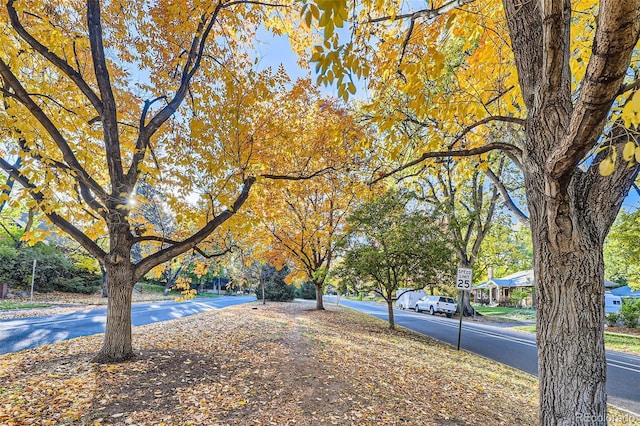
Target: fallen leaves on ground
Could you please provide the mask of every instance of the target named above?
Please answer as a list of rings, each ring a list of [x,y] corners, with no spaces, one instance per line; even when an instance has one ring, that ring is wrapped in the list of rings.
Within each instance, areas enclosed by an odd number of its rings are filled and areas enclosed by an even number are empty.
[[[86,424],[91,425],[478,425],[532,425],[537,423],[537,381],[531,376],[405,330],[389,331],[384,321],[333,305],[325,311],[311,311],[312,305],[297,302],[241,305],[175,320],[134,328],[134,342],[138,356],[134,361],[111,365],[91,364],[90,359],[100,348],[102,336],[85,337],[11,354],[0,356],[0,425]]]

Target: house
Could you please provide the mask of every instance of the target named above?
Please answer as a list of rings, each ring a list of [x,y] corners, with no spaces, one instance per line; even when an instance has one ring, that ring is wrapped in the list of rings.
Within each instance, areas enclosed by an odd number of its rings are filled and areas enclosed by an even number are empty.
[[[489,268],[488,280],[478,285],[472,287],[472,292],[474,295],[474,300],[478,303],[482,303],[491,305],[509,301],[514,290],[526,290],[530,292],[529,296],[523,301],[526,305],[535,306],[536,299],[535,294],[535,283],[533,270],[520,271],[502,278],[497,278],[493,277],[493,268]]]
[[[472,288],[474,299],[477,303],[489,304],[510,303],[510,299],[514,290],[525,290],[529,291],[529,295],[523,300],[523,304],[529,306],[536,306],[535,279],[533,270],[520,271],[502,278],[493,278],[493,268],[489,268],[488,280]],[[605,291],[618,286],[618,284],[611,281],[605,280]],[[640,290],[635,293],[640,297]]]
[[[628,285],[624,286],[613,289],[610,292],[613,294],[622,298],[640,298],[640,288],[639,290],[635,290],[631,289]]]

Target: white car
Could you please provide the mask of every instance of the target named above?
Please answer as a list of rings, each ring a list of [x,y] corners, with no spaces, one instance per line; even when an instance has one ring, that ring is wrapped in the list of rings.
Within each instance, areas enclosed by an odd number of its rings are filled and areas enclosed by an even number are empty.
[[[455,301],[452,297],[446,296],[435,295],[431,296],[427,296],[420,298],[416,304],[415,310],[418,314],[424,311],[428,311],[431,315],[435,315],[437,313],[443,313],[450,319],[456,310],[456,305]]]

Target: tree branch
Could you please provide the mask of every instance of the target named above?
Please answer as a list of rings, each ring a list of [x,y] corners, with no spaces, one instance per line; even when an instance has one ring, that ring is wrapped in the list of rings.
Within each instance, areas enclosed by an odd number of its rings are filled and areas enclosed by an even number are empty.
[[[247,177],[244,181],[242,190],[231,207],[223,211],[205,224],[202,228],[190,237],[182,241],[161,250],[147,257],[136,265],[134,275],[135,280],[139,279],[156,266],[171,259],[188,250],[193,249],[213,232],[217,228],[236,213],[242,206],[249,196],[250,190],[256,179],[253,177]]]
[[[19,20],[17,12],[14,6],[15,0],[9,0],[7,3],[7,10],[13,27],[21,38],[27,42],[32,48],[59,69],[73,81],[84,95],[86,96],[100,116],[102,113],[102,102],[94,91],[90,87],[79,72],[74,69],[64,60],[51,51],[34,38],[22,25]]]
[[[100,0],[87,0],[87,22],[89,33],[89,38],[95,76],[102,99],[103,109],[101,115],[107,163],[111,181],[112,193],[120,194],[131,189],[122,187],[124,175],[119,139],[116,102],[113,92],[109,71],[107,66],[102,35]]]
[[[393,21],[409,19],[414,20],[418,18],[432,19],[464,5],[472,2],[475,0],[453,0],[437,8],[433,9],[424,9],[411,13],[392,16],[386,16],[377,18],[373,18],[367,21],[369,23],[374,23],[386,21]]]
[[[294,181],[299,180],[307,180],[319,176],[323,175],[331,171],[337,171],[333,166],[328,166],[324,168],[314,172],[307,175],[300,174],[296,175],[285,175],[269,174],[265,174],[259,175],[265,179],[280,180],[290,180]]]
[[[528,218],[526,214],[516,206],[508,191],[500,179],[496,175],[490,168],[484,173],[488,176],[500,193],[508,209],[517,217],[520,222],[524,223],[528,223]]]
[[[463,129],[462,133],[458,135],[451,145],[452,147],[463,138],[470,132],[477,127],[489,123],[493,121],[499,121],[516,124],[520,125],[524,127],[526,125],[526,121],[522,118],[506,116],[490,116],[478,121]]]
[[[575,167],[596,144],[602,133],[611,107],[621,88],[633,52],[640,36],[640,3],[636,1],[606,1],[601,3],[597,19],[597,27],[591,55],[581,89],[568,125],[566,135],[550,154],[545,166],[552,178],[562,183],[573,173]],[[571,80],[567,78],[567,84]]]
[[[465,157],[480,155],[491,151],[498,150],[515,153],[519,156],[522,154],[521,149],[514,145],[505,143],[491,143],[491,144],[476,148],[465,150],[457,150],[441,151],[427,152],[418,158],[396,168],[389,172],[384,173],[369,183],[372,185],[387,177],[420,163],[430,158]]]
[[[0,58],[0,74],[5,84],[13,90],[13,97],[19,101],[43,127],[51,137],[53,141],[60,151],[64,159],[69,166],[78,176],[78,180],[85,183],[101,199],[106,200],[106,193],[101,187],[86,171],[79,163],[69,145],[64,137],[42,109],[29,96],[24,88],[5,62]]]

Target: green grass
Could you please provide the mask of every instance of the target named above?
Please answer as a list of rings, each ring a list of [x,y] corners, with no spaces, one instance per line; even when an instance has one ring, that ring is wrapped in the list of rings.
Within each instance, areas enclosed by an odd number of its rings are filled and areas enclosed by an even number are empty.
[[[532,309],[514,308],[498,306],[494,307],[482,306],[474,306],[474,309],[481,314],[485,316],[497,318],[498,317],[505,317],[510,319],[523,320],[535,320],[536,316],[536,310]]]
[[[536,332],[536,326],[534,325],[528,325],[524,326],[517,326],[511,328],[518,330],[534,333]]]
[[[504,316],[516,311],[516,308],[503,307],[499,306],[494,307],[484,306],[474,306],[475,310],[483,315],[490,316],[495,315],[500,316]]]
[[[24,309],[29,308],[40,308],[49,307],[49,304],[41,303],[18,302],[8,301],[0,301],[0,310]]]
[[[215,293],[200,293],[195,297],[200,298],[217,298],[222,296]]]
[[[633,336],[625,335],[614,333],[609,333],[605,332],[605,348],[615,350],[626,352],[632,352],[640,355],[640,336]]]
[[[605,345],[606,349],[614,350],[633,353],[640,354],[640,336],[627,335],[616,333],[609,333],[605,331]],[[513,327],[513,329],[530,332],[536,332],[536,326],[521,326]]]
[[[160,293],[158,294],[163,294],[164,290],[164,286],[157,285],[145,283],[136,283],[135,288],[139,291],[144,294],[154,293],[155,294]]]

